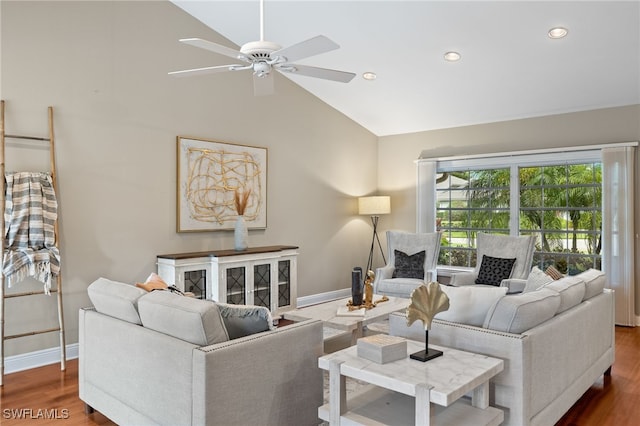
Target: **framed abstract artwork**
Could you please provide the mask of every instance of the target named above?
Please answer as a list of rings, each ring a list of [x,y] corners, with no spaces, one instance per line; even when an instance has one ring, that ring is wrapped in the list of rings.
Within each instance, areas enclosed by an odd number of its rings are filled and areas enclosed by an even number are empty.
[[[235,202],[237,194],[244,195],[248,194],[247,204],[244,213],[244,219],[249,229],[266,229],[267,161],[267,149],[263,148],[178,136],[177,141],[177,232],[188,232],[232,230],[238,215]]]

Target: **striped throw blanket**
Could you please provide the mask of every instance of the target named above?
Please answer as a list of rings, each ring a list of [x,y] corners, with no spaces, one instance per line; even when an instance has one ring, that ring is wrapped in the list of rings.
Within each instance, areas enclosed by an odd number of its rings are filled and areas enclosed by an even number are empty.
[[[27,277],[31,277],[43,283],[45,293],[50,294],[52,276],[56,277],[60,270],[60,257],[58,249],[55,245],[55,223],[57,216],[57,202],[50,174],[42,172],[12,172],[5,174],[6,184],[5,215],[5,234],[2,270],[9,287],[22,281]]]

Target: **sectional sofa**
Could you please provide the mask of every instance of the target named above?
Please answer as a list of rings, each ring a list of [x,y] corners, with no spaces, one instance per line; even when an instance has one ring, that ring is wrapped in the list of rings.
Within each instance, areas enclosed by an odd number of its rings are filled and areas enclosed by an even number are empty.
[[[602,271],[590,270],[579,275],[550,282],[537,289],[517,295],[499,294],[499,289],[464,287],[445,288],[450,298],[450,311],[433,320],[428,343],[465,350],[503,359],[505,363],[505,369],[490,382],[490,403],[504,410],[505,424],[515,426],[538,425],[548,426],[556,423],[584,393],[588,388],[604,374],[610,374],[614,359],[614,292],[604,288],[606,279]],[[389,317],[390,334],[425,341],[424,325],[418,320],[409,327],[404,313],[394,313]],[[484,313],[479,307],[485,305]]]
[[[101,278],[90,285],[88,291],[94,307],[79,310],[79,395],[89,411],[97,410],[116,423],[122,425],[305,425],[318,424],[317,409],[323,402],[323,378],[316,361],[323,352],[322,322],[310,320],[274,329],[267,308],[231,306],[182,296],[165,291],[147,292],[134,286]]]

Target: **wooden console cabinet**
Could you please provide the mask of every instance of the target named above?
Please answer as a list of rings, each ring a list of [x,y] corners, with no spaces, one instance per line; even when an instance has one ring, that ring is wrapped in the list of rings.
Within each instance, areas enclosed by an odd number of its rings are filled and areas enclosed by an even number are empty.
[[[274,316],[296,308],[297,290],[297,263],[298,247],[294,246],[249,247],[246,251],[222,250],[203,252],[157,255],[157,274],[170,285],[174,285],[183,291],[193,292],[196,297],[210,299],[225,303],[255,305],[268,307]]]

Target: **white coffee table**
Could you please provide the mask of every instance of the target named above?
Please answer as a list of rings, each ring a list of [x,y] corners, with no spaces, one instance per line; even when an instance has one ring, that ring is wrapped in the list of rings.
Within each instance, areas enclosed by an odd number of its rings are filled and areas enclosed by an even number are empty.
[[[407,358],[384,364],[379,364],[357,356],[357,345],[319,358],[319,368],[329,371],[329,403],[320,407],[318,412],[321,419],[329,422],[331,426],[341,424],[386,425],[498,425],[505,419],[502,410],[489,406],[489,380],[503,370],[503,360],[434,345],[428,347],[444,351],[443,356],[424,362],[410,359],[408,355],[424,349],[424,343],[407,340]],[[365,387],[363,391],[346,399],[345,377],[350,377],[374,385]],[[471,401],[461,397],[472,391]]]
[[[351,333],[351,344],[354,345],[359,337],[363,337],[363,327],[371,323],[386,319],[390,313],[406,309],[410,302],[408,299],[389,297],[387,301],[378,303],[376,307],[366,310],[365,316],[337,316],[337,311],[339,307],[346,306],[350,298],[346,298],[322,303],[285,312],[282,318],[294,321],[301,321],[309,319],[318,319],[324,322],[325,326]],[[383,296],[374,295],[373,299],[375,302]]]

